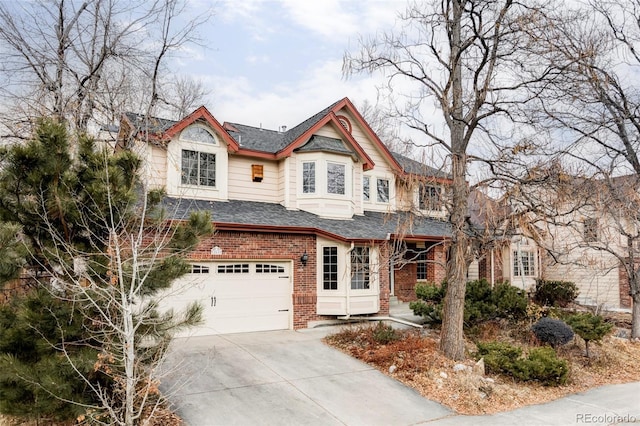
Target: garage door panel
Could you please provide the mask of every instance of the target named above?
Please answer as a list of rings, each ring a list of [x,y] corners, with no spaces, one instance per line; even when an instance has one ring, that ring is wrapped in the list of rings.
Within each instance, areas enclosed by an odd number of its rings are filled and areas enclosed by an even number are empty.
[[[187,331],[183,335],[203,335],[284,329],[290,328],[292,310],[290,262],[241,262],[202,262],[192,266],[194,273],[190,273],[175,283],[165,305],[176,309],[183,309],[194,301],[203,305],[203,325]]]

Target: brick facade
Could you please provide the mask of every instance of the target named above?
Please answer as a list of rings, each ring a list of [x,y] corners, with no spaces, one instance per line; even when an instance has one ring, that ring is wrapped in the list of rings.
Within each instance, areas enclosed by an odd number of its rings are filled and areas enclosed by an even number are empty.
[[[496,283],[504,280],[502,250],[497,249],[493,251],[493,278]],[[479,279],[485,279],[490,282],[492,277],[491,264],[491,254],[487,253],[478,263],[479,267]]]
[[[292,295],[293,317],[293,329],[307,328],[309,322],[336,318],[316,314],[317,291],[316,272],[317,268],[316,239],[315,235],[232,231],[217,231],[214,235],[203,241],[189,257],[193,260],[222,260],[226,259],[241,260],[259,260],[263,259],[282,260],[293,260],[293,291]],[[387,315],[389,311],[389,271],[387,263],[383,262],[380,266],[379,272],[380,296],[380,311],[375,315]],[[387,259],[386,250],[386,244],[380,245],[381,259]],[[305,251],[309,257],[306,265],[302,265],[300,258]],[[219,247],[222,254],[218,255],[211,255],[211,247]]]
[[[394,273],[394,294],[399,300],[404,302],[416,300],[415,287],[418,281],[417,276],[417,265],[414,261],[413,263],[406,263],[396,266]],[[446,256],[445,247],[441,244],[431,246],[426,253],[427,261],[426,281],[436,283],[440,283],[446,278]]]
[[[619,273],[619,283],[620,307],[623,308],[632,308],[632,300],[630,292],[630,285],[627,272],[625,268],[620,265],[618,269]]]

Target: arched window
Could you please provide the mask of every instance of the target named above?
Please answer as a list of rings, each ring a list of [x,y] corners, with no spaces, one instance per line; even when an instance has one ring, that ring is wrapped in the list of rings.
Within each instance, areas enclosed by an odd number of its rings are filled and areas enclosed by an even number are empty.
[[[197,126],[190,126],[183,130],[180,135],[180,139],[195,142],[206,143],[217,144],[215,137],[207,130],[203,127]]]

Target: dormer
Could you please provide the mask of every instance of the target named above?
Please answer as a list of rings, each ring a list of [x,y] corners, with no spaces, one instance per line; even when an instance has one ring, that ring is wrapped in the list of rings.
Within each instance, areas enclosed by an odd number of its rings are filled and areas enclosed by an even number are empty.
[[[228,181],[227,177],[228,163],[228,152],[227,147],[218,134],[205,123],[197,121],[182,129],[167,145],[167,182],[166,187],[168,195],[178,197],[184,197],[215,200],[228,200]]]
[[[353,197],[355,192],[354,185],[354,174],[358,165],[362,167],[361,163],[356,152],[345,144],[341,139],[335,137],[313,134],[306,143],[294,150],[297,167],[297,208],[328,218],[351,218],[355,211]]]

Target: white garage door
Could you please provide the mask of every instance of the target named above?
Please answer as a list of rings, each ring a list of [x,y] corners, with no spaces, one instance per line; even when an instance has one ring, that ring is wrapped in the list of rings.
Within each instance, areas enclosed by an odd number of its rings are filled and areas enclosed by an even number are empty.
[[[203,307],[203,324],[186,331],[181,335],[204,335],[286,329],[290,328],[291,318],[291,262],[256,261],[239,261],[237,262],[206,262],[193,264],[191,272],[174,283],[171,293],[163,300],[162,306],[177,309],[182,309],[191,303],[198,301]]]

